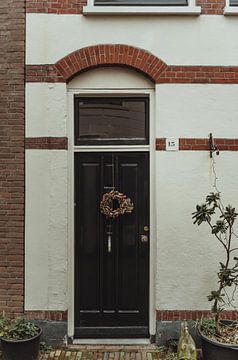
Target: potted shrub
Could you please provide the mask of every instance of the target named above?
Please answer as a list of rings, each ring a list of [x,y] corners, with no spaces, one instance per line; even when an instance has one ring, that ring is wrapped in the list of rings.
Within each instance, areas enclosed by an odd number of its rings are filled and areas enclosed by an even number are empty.
[[[218,280],[217,283],[217,288],[208,295],[208,300],[212,303],[211,314],[211,318],[202,320],[198,328],[202,341],[204,360],[238,360],[238,322],[222,320],[224,317],[223,311],[229,306],[234,306],[235,292],[238,282],[238,237],[235,233],[234,226],[238,214],[235,208],[230,205],[224,206],[221,201],[220,193],[211,193],[207,196],[204,204],[196,206],[196,210],[193,214],[194,224],[200,225],[204,222],[209,226],[211,233],[224,250],[224,254],[219,263],[219,269],[217,273]]]
[[[40,342],[40,338],[42,331],[37,325],[31,322],[27,321],[23,318],[11,319],[7,318],[4,313],[0,318],[0,335],[2,351],[3,359],[6,360],[38,360]]]

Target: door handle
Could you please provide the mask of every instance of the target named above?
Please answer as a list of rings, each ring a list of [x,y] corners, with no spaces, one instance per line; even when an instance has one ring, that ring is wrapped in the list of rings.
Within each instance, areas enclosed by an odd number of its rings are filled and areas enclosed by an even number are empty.
[[[112,247],[112,226],[113,225],[109,224],[107,226],[107,233],[106,231],[107,239],[107,249],[108,253],[111,253]]]
[[[148,242],[149,239],[147,235],[142,234],[141,236],[140,234],[140,239],[142,243],[144,243]]]
[[[107,238],[108,241],[108,245],[107,243],[108,247],[108,253],[111,253],[111,234],[108,234],[108,240]]]

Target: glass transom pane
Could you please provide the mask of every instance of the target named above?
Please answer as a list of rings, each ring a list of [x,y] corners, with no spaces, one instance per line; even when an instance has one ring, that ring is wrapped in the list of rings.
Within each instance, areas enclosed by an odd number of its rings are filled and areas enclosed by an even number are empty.
[[[75,143],[78,144],[108,143],[129,143],[131,142],[140,144],[144,143],[148,143],[148,131],[147,127],[148,109],[148,98],[120,98],[116,97],[104,98],[75,98]]]

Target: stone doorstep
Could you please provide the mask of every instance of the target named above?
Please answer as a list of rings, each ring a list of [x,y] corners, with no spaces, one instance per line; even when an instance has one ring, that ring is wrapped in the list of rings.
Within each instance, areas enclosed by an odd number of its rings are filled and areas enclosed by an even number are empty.
[[[154,344],[148,344],[144,345],[136,344],[132,345],[124,344],[116,345],[118,344],[106,344],[102,345],[100,344],[98,345],[86,344],[84,345],[69,345],[68,344],[67,349],[73,350],[86,351],[101,351],[103,352],[118,351],[135,352],[141,351],[144,352],[157,352],[158,348],[158,346]]]

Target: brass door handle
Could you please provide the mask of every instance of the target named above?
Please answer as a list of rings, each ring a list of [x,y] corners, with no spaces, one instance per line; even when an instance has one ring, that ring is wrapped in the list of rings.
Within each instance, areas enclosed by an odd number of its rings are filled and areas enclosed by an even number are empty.
[[[149,239],[147,235],[142,234],[141,236],[140,234],[140,239],[142,243],[144,243],[148,242]]]

